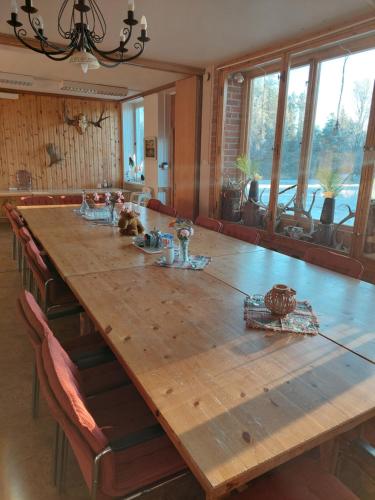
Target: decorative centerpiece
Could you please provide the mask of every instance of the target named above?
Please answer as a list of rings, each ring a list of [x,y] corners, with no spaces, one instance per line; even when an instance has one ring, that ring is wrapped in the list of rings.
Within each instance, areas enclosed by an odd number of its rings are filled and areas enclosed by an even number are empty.
[[[123,192],[120,191],[116,192],[106,192],[105,195],[105,204],[109,209],[109,222],[112,226],[117,224],[117,214],[115,209],[117,203],[123,203],[125,198],[124,199]]]
[[[87,197],[86,192],[84,189],[82,192],[82,201],[81,205],[79,209],[79,214],[81,215],[85,215],[86,211],[90,208],[88,203],[87,201]]]
[[[134,211],[125,209],[121,211],[120,216],[118,223],[120,230],[120,235],[133,236],[138,236],[144,232],[144,228],[142,224],[138,219],[139,213]]]
[[[277,284],[273,286],[273,287],[264,297],[264,303],[267,308],[274,314],[280,316],[284,316],[294,311],[296,307],[296,297],[295,299],[296,291],[284,284]]]
[[[191,236],[193,236],[194,232],[193,225],[192,221],[188,219],[178,218],[169,224],[169,227],[173,227],[175,228],[180,247],[179,250],[179,260],[185,263],[189,262],[189,244]]]

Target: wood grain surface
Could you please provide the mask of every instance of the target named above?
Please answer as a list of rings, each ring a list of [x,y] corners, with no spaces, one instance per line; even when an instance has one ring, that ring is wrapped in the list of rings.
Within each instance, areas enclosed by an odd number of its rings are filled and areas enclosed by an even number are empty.
[[[246,330],[242,312],[244,294],[207,273],[161,268],[149,266],[130,269],[68,277],[68,283],[117,354],[123,365],[206,491],[208,498],[215,498],[286,461],[359,424],[375,415],[375,366],[367,361],[322,336],[310,337],[286,335],[272,335]]]

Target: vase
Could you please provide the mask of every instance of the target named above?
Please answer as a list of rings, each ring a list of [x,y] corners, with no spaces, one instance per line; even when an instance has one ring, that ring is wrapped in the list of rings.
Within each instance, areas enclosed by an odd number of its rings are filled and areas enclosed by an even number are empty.
[[[281,316],[283,316],[293,311],[296,307],[296,291],[286,285],[280,284],[276,284],[270,291],[265,294],[264,300],[265,306],[274,314]]]
[[[185,263],[189,262],[189,239],[180,239],[179,242],[179,251],[180,261],[184,262]]]
[[[324,201],[320,219],[321,224],[332,224],[334,219],[335,205],[335,198],[331,197],[326,197]]]
[[[118,221],[118,218],[116,209],[115,205],[110,205],[109,208],[109,223],[112,225],[117,225]]]
[[[259,184],[258,180],[252,180],[250,184],[248,199],[249,201],[254,200],[252,201],[258,202],[259,198]]]
[[[81,205],[79,209],[79,214],[81,215],[85,215],[86,212],[89,208],[89,206],[86,200],[86,193],[84,190],[82,193],[82,201]]]

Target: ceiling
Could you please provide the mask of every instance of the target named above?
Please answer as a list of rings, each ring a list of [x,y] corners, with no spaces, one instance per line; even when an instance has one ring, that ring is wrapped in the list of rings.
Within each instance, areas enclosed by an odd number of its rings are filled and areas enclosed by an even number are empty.
[[[375,13],[375,0],[135,0],[137,19],[143,14],[147,17],[151,41],[146,47],[144,58],[204,68],[210,62],[220,62],[246,53],[286,38],[299,37],[306,33],[330,26],[334,22],[369,13]],[[130,66],[124,66],[114,69],[101,69],[89,72],[87,76],[67,62],[57,63],[26,50],[0,47],[0,71],[19,73],[44,78],[77,80],[128,87],[135,92],[150,89],[181,78],[185,75]],[[111,48],[118,42],[121,20],[126,16],[127,0],[97,0],[106,19],[109,33],[104,48]],[[61,1],[33,0],[44,19],[46,34],[53,41],[59,41],[56,26],[56,15]],[[0,7],[0,32],[10,34],[13,30],[5,23],[9,16],[10,1],[2,0]],[[26,21],[24,14],[21,10],[22,20]],[[18,0],[20,6],[24,0]]]

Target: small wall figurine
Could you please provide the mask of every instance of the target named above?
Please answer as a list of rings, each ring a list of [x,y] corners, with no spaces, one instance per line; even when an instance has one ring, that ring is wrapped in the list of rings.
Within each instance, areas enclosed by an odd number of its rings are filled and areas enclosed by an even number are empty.
[[[144,233],[144,228],[142,224],[138,218],[139,213],[131,210],[123,210],[120,215],[120,219],[119,220],[118,225],[120,229],[120,234],[128,236],[137,236]]]

